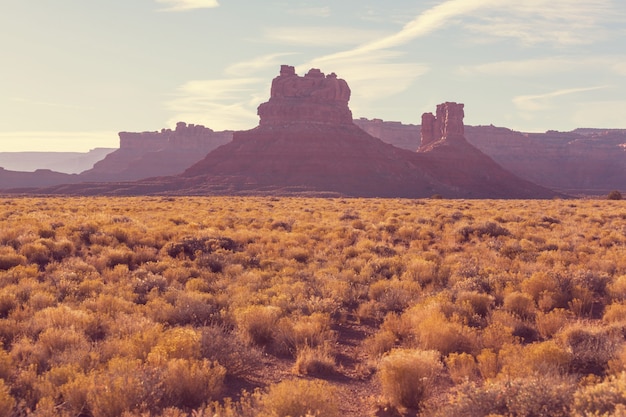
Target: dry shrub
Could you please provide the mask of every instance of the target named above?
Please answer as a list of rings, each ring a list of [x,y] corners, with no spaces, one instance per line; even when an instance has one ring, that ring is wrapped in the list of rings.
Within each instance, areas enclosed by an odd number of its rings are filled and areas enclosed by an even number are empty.
[[[1,290],[0,295],[0,319],[4,319],[7,318],[10,312],[17,307],[18,303],[17,299],[10,287],[8,291],[6,288]]]
[[[574,394],[573,403],[573,411],[572,415],[575,417],[600,416],[613,416],[622,415],[626,409],[626,373],[622,372],[621,374],[614,376],[610,376],[603,381],[597,384],[592,384],[581,388]]]
[[[559,377],[535,376],[531,377],[500,381],[496,381],[482,385],[471,382],[463,384],[455,388],[450,394],[447,402],[426,414],[435,417],[446,417],[450,416],[461,417],[490,416],[533,416],[568,417],[575,386],[573,381]]]
[[[518,316],[523,319],[528,319],[534,317],[535,309],[535,304],[533,299],[527,294],[520,292],[515,291],[510,293],[505,296],[504,301],[503,308],[507,311]]]
[[[199,332],[192,328],[187,328],[176,327],[166,331],[158,342],[149,353],[147,358],[149,363],[154,364],[162,364],[172,359],[199,359],[201,356],[201,337]]]
[[[331,349],[327,346],[318,346],[314,348],[306,346],[297,350],[296,361],[293,368],[294,372],[301,375],[322,376],[332,375],[335,371],[335,359],[331,352]]]
[[[576,323],[567,327],[557,334],[556,337],[572,354],[572,358],[570,366],[570,372],[577,373],[583,375],[591,374],[600,375],[604,375],[608,367],[609,361],[616,357],[623,343],[623,337],[620,330],[588,325],[581,323]]]
[[[16,404],[15,399],[11,396],[9,387],[2,378],[0,381],[0,417],[9,417],[13,415]]]
[[[545,311],[555,308],[562,308],[566,307],[572,296],[571,289],[571,284],[570,280],[562,278],[557,274],[542,272],[534,272],[531,277],[522,282],[522,291],[531,296],[540,308]]]
[[[626,322],[626,305],[625,301],[620,303],[614,303],[606,307],[603,317],[603,320],[608,323],[622,323]]]
[[[401,279],[417,282],[423,287],[424,287],[432,283],[438,283],[439,279],[438,272],[438,266],[434,261],[418,258],[411,260],[407,265]]]
[[[8,270],[17,266],[26,264],[27,260],[26,256],[19,254],[11,247],[2,247],[0,250],[0,270]]]
[[[388,330],[381,330],[371,336],[367,337],[363,342],[363,348],[366,353],[373,357],[378,357],[391,350],[395,346],[398,339],[392,331]]]
[[[419,308],[412,309],[409,313],[413,317],[414,329],[420,347],[426,350],[437,350],[443,355],[447,355],[454,352],[471,352],[475,344],[475,336],[470,328],[460,323],[450,321],[446,317],[435,305],[425,309]]]
[[[276,325],[281,314],[280,308],[273,306],[260,306],[256,305],[235,311],[235,320],[243,338],[250,343],[262,346],[268,346],[274,341]]]
[[[224,378],[226,374],[225,368],[217,363],[213,363],[207,360],[201,360],[177,358],[169,360],[166,364],[162,379],[163,388],[165,396],[164,400],[167,405],[188,408],[196,408],[213,400],[217,399],[223,388]]]
[[[27,258],[28,262],[39,265],[41,267],[43,267],[47,264],[52,261],[52,255],[49,247],[40,240],[40,241],[29,243],[22,246],[20,250],[21,254]]]
[[[516,377],[522,377],[535,374],[563,374],[567,371],[572,359],[572,354],[565,348],[558,345],[554,340],[544,342],[534,343],[525,346],[517,345],[509,345],[504,347],[499,353],[498,359],[502,365],[502,373],[507,376]]]
[[[103,251],[100,265],[100,269],[104,269],[101,267],[113,268],[118,265],[125,265],[129,267],[133,265],[134,258],[134,254],[132,250],[125,246],[120,246],[116,248],[112,248],[108,247]]]
[[[611,297],[618,300],[626,300],[626,275],[621,275],[614,278],[612,282],[608,286],[608,291]]]
[[[325,344],[333,342],[336,338],[335,332],[330,329],[330,315],[326,313],[314,313],[309,316],[297,316],[293,318],[284,317],[278,322],[276,343],[281,351],[294,352],[299,349],[307,346],[310,347],[322,346]]]
[[[150,392],[154,387],[147,383],[142,366],[140,361],[120,358],[115,358],[108,362],[106,371],[96,373],[92,373],[87,394],[87,403],[93,417],[117,417],[128,411],[140,411],[146,407]]]
[[[40,360],[40,364],[45,364],[49,366],[67,363],[77,363],[82,365],[86,365],[88,360],[90,349],[90,344],[83,333],[78,332],[72,328],[63,329],[55,328],[50,328],[45,330],[39,335],[39,339],[35,346]]]
[[[188,291],[175,292],[174,308],[168,318],[168,322],[172,325],[178,325],[182,326],[186,325],[205,326],[210,324],[219,320],[219,307],[216,303],[214,295],[205,293]]]
[[[340,416],[339,405],[336,389],[326,382],[319,380],[308,381],[308,380],[299,379],[297,380],[287,380],[270,386],[266,394],[261,398],[260,404],[261,411],[257,417],[306,417],[310,416],[329,417],[336,417]]]
[[[476,358],[478,369],[483,378],[486,379],[495,378],[498,373],[500,368],[497,353],[490,349],[483,349],[477,356]]]
[[[494,238],[501,236],[510,236],[510,231],[494,222],[486,222],[481,225],[477,226],[465,226],[457,230],[457,239],[459,243],[464,243],[469,241],[472,236],[482,237],[486,236]]]
[[[229,332],[224,327],[212,326],[203,328],[201,332],[201,353],[203,357],[216,362],[224,366],[228,375],[239,377],[244,377],[260,367],[262,356],[260,351],[254,347],[248,345],[233,333]]]
[[[402,281],[394,278],[390,280],[381,280],[374,283],[370,286],[369,293],[369,298],[377,302],[383,313],[390,312],[400,312],[410,305],[412,301],[418,297],[421,291],[419,284],[408,281]]]
[[[493,306],[495,300],[493,296],[475,291],[461,291],[457,294],[456,301],[457,304],[467,309],[470,314],[475,314],[481,317],[485,317],[489,312]]]
[[[503,345],[516,343],[519,339],[513,334],[515,327],[519,321],[518,319],[511,316],[504,312],[496,312],[502,314],[494,314],[492,318],[492,322],[480,332],[480,341],[483,348],[493,349],[497,351],[501,349]]]
[[[67,329],[73,329],[79,331],[84,331],[91,326],[97,316],[89,311],[71,308],[67,305],[58,305],[60,306],[49,307],[35,313],[30,322],[30,329],[33,334],[38,334],[43,331],[50,328]]]
[[[440,355],[438,351],[411,349],[395,349],[381,359],[378,370],[383,395],[390,404],[396,407],[403,407],[419,409],[436,388],[437,380],[443,372],[443,365],[439,359]]]
[[[567,325],[572,316],[571,312],[567,310],[558,308],[547,313],[539,312],[538,313],[535,319],[536,326],[539,333],[544,339],[548,339],[552,337]]]
[[[479,369],[475,359],[472,355],[465,353],[452,353],[445,358],[445,363],[452,380],[455,384],[459,384],[465,381],[478,379],[479,373]]]
[[[1,342],[0,344],[0,379],[9,380],[15,370],[12,358],[7,351],[3,347]]]

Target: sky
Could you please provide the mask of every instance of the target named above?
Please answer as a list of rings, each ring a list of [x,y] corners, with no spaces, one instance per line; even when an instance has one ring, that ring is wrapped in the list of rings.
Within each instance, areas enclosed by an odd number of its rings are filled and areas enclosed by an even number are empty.
[[[579,127],[626,128],[626,1],[614,0],[198,0],[3,0],[0,11],[0,151],[85,151],[97,147],[119,147],[118,131],[152,131],[174,127],[177,121],[204,125],[215,130],[246,130],[258,125],[257,106],[269,98],[271,81],[278,73],[281,64],[293,65],[300,76],[313,67],[345,79],[353,92],[349,103],[353,116],[419,124],[423,112],[434,111],[437,104],[452,101],[464,103],[466,125],[495,125],[525,132],[568,131]]]

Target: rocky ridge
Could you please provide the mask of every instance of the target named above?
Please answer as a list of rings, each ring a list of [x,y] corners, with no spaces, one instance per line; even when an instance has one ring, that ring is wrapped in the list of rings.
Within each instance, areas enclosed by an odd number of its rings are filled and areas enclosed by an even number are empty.
[[[426,114],[423,118],[430,123],[424,135],[426,146],[420,147],[419,152],[400,149],[371,136],[354,123],[348,104],[351,93],[347,83],[333,73],[326,75],[318,69],[311,69],[303,76],[297,75],[293,67],[284,64],[272,82],[269,100],[258,107],[259,125],[254,129],[233,133],[233,140],[211,151],[202,159],[179,175],[162,176],[131,182],[85,183],[48,188],[39,192],[70,194],[138,195],[144,194],[207,195],[227,194],[250,195],[330,195],[360,197],[394,197],[421,198],[436,195],[453,198],[552,198],[554,192],[521,179],[503,169],[487,156],[469,144],[463,136],[463,104],[444,103],[437,107],[436,115]],[[139,134],[138,138],[169,150],[160,154],[170,160],[177,147],[168,145],[175,142],[164,137],[172,132],[163,131],[159,134]],[[86,178],[106,164],[117,172],[125,172],[118,156],[115,152],[81,177]],[[127,146],[123,140],[121,149],[128,153],[139,152],[146,161],[145,148]],[[178,124],[176,131],[205,131],[192,125]],[[121,134],[120,139],[128,138],[128,144],[137,144],[137,135]],[[151,158],[151,163],[158,166],[159,159]],[[141,167],[138,161],[132,167]]]
[[[489,156],[502,167],[520,177],[546,187],[559,190],[565,193],[587,195],[603,195],[614,189],[624,190],[626,182],[626,129],[579,129],[569,132],[550,131],[543,133],[526,133],[492,125],[486,126],[472,126],[464,125],[464,136],[468,142]],[[372,135],[386,142],[403,149],[414,150],[422,147],[421,133],[423,126],[378,120],[359,119],[358,123],[360,127]],[[426,116],[426,127],[431,116]]]
[[[369,135],[352,122],[351,112],[348,106],[350,90],[346,82],[331,74],[327,76],[316,68],[299,77],[290,66],[281,66],[280,75],[273,79],[269,100],[258,107],[260,124],[254,129],[234,133],[232,141],[212,151],[203,159],[178,176],[115,185],[114,193],[237,194],[277,194],[336,195],[362,197],[428,197],[436,193],[446,197],[471,198],[548,198],[554,196],[553,192],[520,179],[505,171],[483,154],[465,141],[462,134],[462,114],[444,113],[439,120],[447,133],[435,141],[439,146],[414,152],[399,149]],[[467,155],[471,156],[463,164],[459,164]]]

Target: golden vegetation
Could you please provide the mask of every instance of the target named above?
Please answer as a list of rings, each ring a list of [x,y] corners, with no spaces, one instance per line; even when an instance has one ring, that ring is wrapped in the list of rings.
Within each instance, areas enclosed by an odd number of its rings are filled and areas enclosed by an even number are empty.
[[[373,415],[378,411],[436,416],[514,415],[613,416],[626,414],[626,205],[616,200],[491,201],[259,198],[10,198],[0,199],[0,416],[293,416]]]

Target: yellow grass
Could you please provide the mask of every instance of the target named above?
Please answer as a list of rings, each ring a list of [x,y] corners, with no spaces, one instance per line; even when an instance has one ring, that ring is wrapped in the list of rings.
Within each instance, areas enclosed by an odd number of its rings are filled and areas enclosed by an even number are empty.
[[[625,400],[618,393],[624,382],[626,315],[626,202],[603,200],[505,201],[187,197],[86,198],[0,198],[0,415],[225,415],[282,415],[286,413],[365,415],[384,402],[404,412],[419,407],[424,415],[437,415],[437,409],[458,415],[523,413],[525,395],[543,395],[533,406],[559,405],[558,416],[623,410]],[[301,408],[289,395],[289,383],[278,384],[285,377],[312,383],[291,383],[312,397]],[[412,363],[415,354],[428,363],[433,373],[422,374]],[[337,399],[327,411],[322,410],[324,391]],[[511,401],[501,401],[497,390],[511,394]],[[592,398],[602,394],[609,404],[600,404]],[[465,401],[472,396],[484,399],[483,403]],[[420,386],[427,376],[429,387]]]

